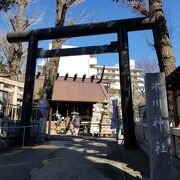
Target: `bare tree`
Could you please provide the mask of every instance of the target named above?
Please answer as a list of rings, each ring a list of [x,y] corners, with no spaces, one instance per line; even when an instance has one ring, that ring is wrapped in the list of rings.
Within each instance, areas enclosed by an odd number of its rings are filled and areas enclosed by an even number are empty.
[[[152,18],[155,20],[155,26],[153,30],[154,41],[154,45],[156,50],[157,55],[160,69],[161,72],[165,72],[165,75],[168,76],[176,67],[175,59],[169,35],[169,33],[164,14],[163,7],[163,0],[116,0],[112,0],[120,3],[122,3],[121,4],[131,8],[142,15],[145,16]]]
[[[139,61],[136,61],[136,69],[142,70],[136,72],[140,74],[139,75],[132,77],[131,76],[132,82],[132,90],[133,102],[134,106],[140,106],[145,104],[145,85],[144,78],[146,73],[154,73],[159,71],[159,69],[158,65],[157,60],[150,60],[150,59],[146,57]],[[135,78],[137,79],[132,79]]]
[[[132,89],[132,93],[133,105],[136,107],[140,106],[145,104],[145,94],[144,81],[144,77],[142,73],[142,77],[138,79],[133,79],[133,78],[131,75],[132,85],[131,83]]]
[[[142,69],[144,74],[147,73],[154,73],[159,71],[158,64],[157,60],[152,60],[147,57],[144,57],[142,60],[138,61],[136,61],[136,68],[141,69]]]
[[[43,87],[44,91],[44,95],[47,100],[50,100],[52,97],[53,90],[54,84],[56,77],[58,69],[60,58],[58,57],[54,58],[50,58],[47,65],[46,74],[44,83]],[[64,26],[67,15],[68,10],[74,5],[77,3],[79,3],[83,1],[81,0],[56,0],[56,17],[55,26]],[[52,42],[52,49],[56,49],[61,48],[62,45],[64,41],[64,39],[57,39]],[[73,21],[69,21],[69,22],[71,25],[75,23],[77,23]]]
[[[17,1],[15,2],[13,7],[9,10],[3,14],[5,22],[9,29],[9,31],[23,31],[29,28],[33,25],[41,21],[43,16],[43,11],[36,10],[36,7],[29,9],[30,8],[30,4],[36,2],[36,0],[20,0],[22,1]],[[17,80],[19,79],[19,74],[21,74],[21,72],[24,61],[23,55],[26,53],[26,48],[21,44],[23,43],[17,43],[9,44],[6,39],[5,36],[1,36],[0,43],[0,52],[1,54],[4,58],[5,62],[8,66],[9,67],[10,79]]]

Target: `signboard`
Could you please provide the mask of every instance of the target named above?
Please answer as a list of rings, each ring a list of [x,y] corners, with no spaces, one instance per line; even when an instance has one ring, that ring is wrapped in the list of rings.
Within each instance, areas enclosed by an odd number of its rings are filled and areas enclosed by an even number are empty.
[[[146,111],[149,135],[150,147],[150,161],[151,179],[156,180],[164,180],[164,179],[168,180],[172,179],[171,169],[170,152],[170,147],[171,143],[170,138],[170,132],[168,114],[167,97],[166,90],[165,77],[164,73],[155,73],[151,74],[147,74],[146,77]]]

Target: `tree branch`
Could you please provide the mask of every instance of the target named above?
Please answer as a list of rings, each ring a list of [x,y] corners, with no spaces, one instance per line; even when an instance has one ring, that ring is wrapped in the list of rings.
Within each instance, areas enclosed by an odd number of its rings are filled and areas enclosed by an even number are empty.
[[[67,0],[66,3],[65,3],[67,8],[69,8],[72,4],[76,2],[78,0]]]
[[[137,2],[132,2],[128,3],[128,5],[140,13],[145,16],[150,16],[150,12],[144,7],[143,6],[141,3],[136,1]]]

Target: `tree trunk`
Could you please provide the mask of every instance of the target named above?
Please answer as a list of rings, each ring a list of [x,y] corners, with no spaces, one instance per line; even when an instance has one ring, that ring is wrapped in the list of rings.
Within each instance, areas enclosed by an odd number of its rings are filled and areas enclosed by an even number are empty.
[[[58,57],[54,57],[56,58],[50,58],[48,62],[48,64],[46,70],[46,74],[44,83],[43,87],[44,91],[44,96],[47,100],[51,100],[52,98],[54,83],[56,79],[56,77],[58,70],[60,58]],[[59,41],[54,41],[53,46],[54,47],[61,48],[62,44],[62,42],[60,43],[57,42]]]
[[[158,59],[160,70],[161,72],[165,72],[166,77],[167,76],[176,68],[175,59],[169,36],[169,34],[165,19],[164,14],[162,7],[162,0],[150,0],[149,2],[150,14],[154,19],[155,17],[155,27],[153,31],[154,39],[154,43]]]
[[[20,66],[21,62],[21,58],[23,54],[22,45],[22,43],[18,42],[20,43],[13,43],[11,47],[10,46],[12,55],[9,60],[10,78],[11,79],[17,81],[19,80],[20,68],[21,68]],[[11,20],[11,24],[14,30],[15,31],[19,31],[19,32],[24,30],[24,25],[26,22],[26,20],[24,18],[25,8],[28,3],[27,0],[22,0],[18,2],[17,1],[18,11],[18,12],[15,19]]]
[[[51,100],[53,92],[54,84],[58,70],[60,58],[58,57],[54,57],[56,58],[50,58],[47,65],[46,74],[44,83],[43,87],[44,91],[44,96],[47,100]],[[65,3],[61,0],[56,0],[56,18],[55,25],[58,26],[63,26],[64,24],[66,13],[71,4],[72,4],[76,1],[74,0],[67,0]],[[52,45],[52,49],[57,49],[61,48],[62,45],[64,41],[64,39],[57,39],[53,41]]]
[[[59,57],[54,57],[56,58],[50,58],[48,62],[46,70],[46,74],[44,83],[43,87],[44,91],[44,96],[47,100],[51,100],[52,98],[54,83],[55,82],[58,69],[59,63]],[[60,26],[61,17],[63,9],[63,4],[64,4],[62,0],[56,0],[56,15],[55,26]],[[59,39],[57,39],[53,41],[52,45],[52,49],[61,48],[62,44],[61,40]]]
[[[158,59],[160,70],[162,72],[164,72],[166,77],[172,72],[176,69],[175,59],[171,43],[169,36],[168,28],[166,22],[162,6],[162,0],[149,0],[150,13],[151,13],[153,18],[155,18],[155,28],[153,29],[154,43]],[[174,100],[172,97],[170,92],[168,90],[167,93],[168,100],[168,104],[169,112],[170,110],[173,114],[174,109],[169,108],[171,107],[175,107],[173,105]],[[173,121],[171,117],[170,116],[170,121]]]
[[[22,52],[22,43],[14,43],[11,48],[12,48],[12,54],[13,54],[11,58],[10,60],[9,58],[9,63],[10,75],[10,79],[17,81],[19,80],[20,69],[21,58],[23,53]]]

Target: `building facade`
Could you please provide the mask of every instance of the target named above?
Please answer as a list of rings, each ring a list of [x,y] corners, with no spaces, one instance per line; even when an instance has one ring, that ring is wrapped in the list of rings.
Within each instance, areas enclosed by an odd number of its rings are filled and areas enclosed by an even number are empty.
[[[110,96],[111,100],[115,99],[119,99],[118,100],[120,106],[121,101],[120,94],[121,94],[119,65],[117,64],[113,66],[105,66],[104,73],[105,74],[103,74],[103,70],[104,66],[98,66],[97,63],[97,59],[95,55],[79,55],[75,56],[61,57],[60,60],[58,70],[59,76],[64,76],[68,73],[68,77],[74,77],[75,74],[77,74],[77,77],[82,78],[85,74],[87,79],[94,75],[96,79],[101,79],[102,74],[103,75],[102,79],[102,81],[107,91]],[[135,64],[135,60],[130,60],[131,82],[132,92],[133,98],[133,102],[135,106],[144,105],[144,79],[143,70],[141,69],[136,68]],[[40,72],[45,71],[45,66],[41,65],[39,67]],[[63,48],[72,48],[75,46],[70,46],[64,45]]]
[[[103,82],[112,100],[114,99],[118,99],[120,103],[120,96],[121,92],[120,83],[120,78],[119,65],[117,64],[113,66],[105,66],[103,78]],[[132,95],[135,95],[136,91],[142,91],[143,93],[144,87],[143,69],[139,69],[135,67],[135,60],[130,60],[130,64],[131,78]],[[97,77],[100,78],[101,78],[102,72],[104,67],[102,66],[96,66],[93,68],[97,69]]]

